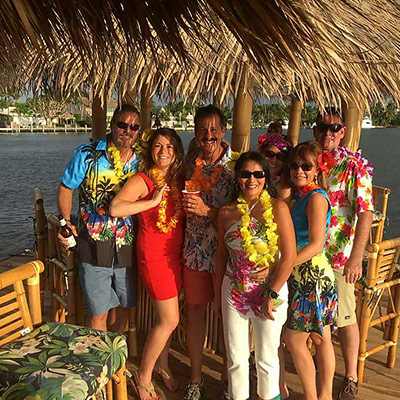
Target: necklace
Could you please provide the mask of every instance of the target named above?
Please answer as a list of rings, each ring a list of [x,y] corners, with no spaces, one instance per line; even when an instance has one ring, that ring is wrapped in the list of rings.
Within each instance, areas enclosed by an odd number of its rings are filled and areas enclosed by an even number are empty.
[[[128,161],[131,155],[130,151],[128,154],[130,156],[126,158],[124,163],[122,163],[120,150],[117,148],[113,142],[111,142],[111,143],[108,147],[108,152],[109,152],[115,174],[118,178],[123,179],[128,178],[136,173],[132,172],[134,171],[130,171],[125,174],[124,173],[124,167]]]
[[[274,220],[271,198],[267,191],[263,190],[259,199],[250,210],[249,206],[242,196],[241,194],[238,199],[237,209],[242,215],[240,232],[243,240],[242,245],[246,253],[247,258],[256,265],[261,265],[267,267],[275,260],[275,256],[278,250],[278,236],[276,232],[277,226]],[[264,208],[263,217],[264,218],[267,237],[267,241],[255,239],[249,229],[251,218],[250,214],[259,201]]]
[[[187,181],[185,185],[186,190],[191,191],[202,191],[209,192],[216,183],[220,174],[222,173],[223,169],[222,165],[218,165],[214,167],[212,172],[208,179],[204,176],[203,171],[203,162],[201,158],[197,157],[195,161],[195,166],[193,174],[191,180]]]
[[[163,233],[167,233],[174,229],[178,223],[182,208],[181,199],[181,193],[178,189],[177,185],[174,183],[170,185],[171,187],[171,193],[174,200],[175,206],[175,213],[167,223],[166,211],[168,198],[168,192],[164,191],[158,208],[158,215],[157,226],[159,230]],[[149,173],[158,189],[162,187],[166,184],[165,178],[158,169],[154,168],[149,171]]]

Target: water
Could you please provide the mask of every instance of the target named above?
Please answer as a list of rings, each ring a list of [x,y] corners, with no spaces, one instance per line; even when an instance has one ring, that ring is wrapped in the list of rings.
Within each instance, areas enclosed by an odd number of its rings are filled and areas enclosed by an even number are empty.
[[[33,188],[39,186],[42,192],[46,213],[57,213],[56,201],[58,185],[65,167],[71,158],[74,150],[77,146],[88,141],[88,135],[50,135],[22,134],[20,135],[0,135],[0,180],[2,187],[0,205],[0,260],[4,259],[13,254],[18,254],[26,248],[32,248],[34,241],[32,219],[34,215]],[[386,230],[386,238],[400,237],[400,195],[398,187],[400,183],[400,173],[398,157],[398,150],[400,146],[400,129],[369,129],[363,131],[360,146],[363,150],[363,155],[371,161],[375,168],[374,184],[392,189],[389,199],[388,215],[390,223]],[[181,135],[186,149],[194,134],[189,132],[183,132]],[[251,148],[255,148],[260,130],[253,130],[251,140]],[[300,134],[301,141],[312,139],[311,130],[303,130]],[[78,209],[74,200],[74,213]],[[226,138],[230,140],[230,131]]]

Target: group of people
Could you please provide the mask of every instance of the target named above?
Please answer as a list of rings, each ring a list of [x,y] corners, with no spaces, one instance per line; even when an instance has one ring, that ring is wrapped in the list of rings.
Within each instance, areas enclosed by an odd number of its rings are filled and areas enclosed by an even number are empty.
[[[336,324],[345,362],[346,375],[338,398],[349,400],[357,397],[358,328],[355,316],[354,282],[361,277],[363,255],[372,221],[372,167],[365,159],[339,145],[346,132],[342,116],[332,108],[318,115],[314,131],[315,140],[293,146],[278,124],[271,124],[266,134],[260,135],[258,151],[245,152],[235,161],[229,144],[223,140],[227,121],[222,111],[211,105],[197,109],[195,117],[195,143],[185,157],[181,139],[173,129],[161,128],[152,131],[143,155],[137,149],[140,121],[138,109],[128,104],[115,110],[111,123],[111,133],[103,139],[79,146],[62,177],[58,199],[60,212],[78,237],[79,272],[90,328],[123,332],[127,320],[129,307],[135,307],[137,272],[149,294],[156,318],[143,349],[140,367],[134,377],[139,400],[158,399],[151,381],[153,372],[158,373],[169,391],[177,391],[178,385],[169,368],[168,353],[171,335],[179,321],[178,295],[183,288],[186,310],[186,335],[191,367],[191,377],[182,400],[201,400],[206,389],[201,371],[207,303],[213,302],[214,310],[222,316],[225,343],[224,364],[221,378],[222,398],[240,400],[249,398],[249,321],[253,326],[258,396],[259,400],[289,397],[284,374],[283,342],[290,351],[307,400],[331,399],[335,360],[331,339],[331,328]],[[79,188],[79,225],[77,230],[71,223],[72,193]],[[307,346],[308,337],[315,344],[319,386],[317,394],[315,365]]]

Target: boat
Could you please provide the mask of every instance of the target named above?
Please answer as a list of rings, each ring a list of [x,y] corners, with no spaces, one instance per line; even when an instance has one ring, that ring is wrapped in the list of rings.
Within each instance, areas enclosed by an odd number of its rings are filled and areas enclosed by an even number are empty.
[[[375,126],[373,125],[371,120],[367,118],[364,118],[362,121],[361,128],[364,129],[375,128]]]

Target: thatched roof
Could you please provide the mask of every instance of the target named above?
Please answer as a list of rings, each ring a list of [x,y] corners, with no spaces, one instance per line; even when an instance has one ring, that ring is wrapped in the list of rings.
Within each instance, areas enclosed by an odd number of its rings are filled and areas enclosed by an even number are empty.
[[[238,86],[238,77],[245,65],[247,73],[254,76],[259,93],[275,94],[282,97],[292,92],[305,101],[310,94],[320,103],[338,101],[338,97],[363,102],[384,95],[400,100],[400,33],[397,26],[400,4],[397,0],[277,0],[273,1],[251,0],[244,2],[240,0],[155,0],[146,2],[127,0],[69,0],[3,0],[0,4],[0,22],[3,29],[0,33],[0,66],[12,76],[7,82],[7,72],[0,77],[0,85],[25,84],[25,78],[33,78],[36,87],[41,78],[48,79],[66,92],[92,82],[97,92],[109,92],[118,87],[120,93],[149,84],[152,91],[164,95],[184,97],[209,94],[212,89],[223,95],[234,93]]]

